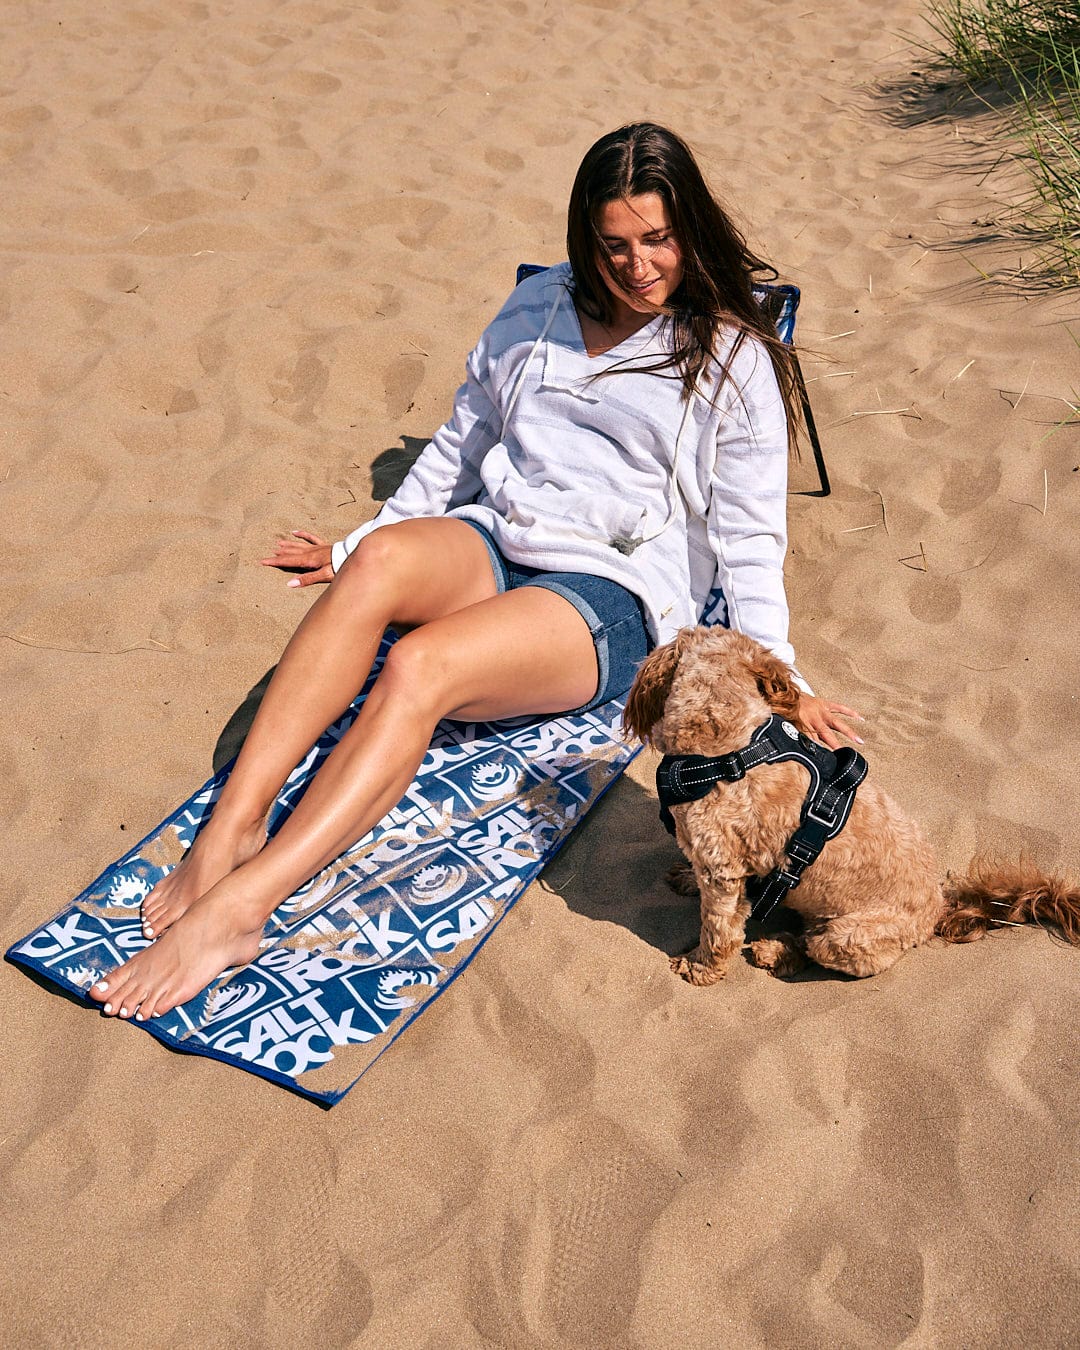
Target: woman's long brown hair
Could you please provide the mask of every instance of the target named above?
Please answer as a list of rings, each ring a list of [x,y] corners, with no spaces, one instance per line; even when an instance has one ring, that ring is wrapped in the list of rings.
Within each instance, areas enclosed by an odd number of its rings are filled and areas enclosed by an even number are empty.
[[[704,395],[702,374],[713,361],[721,371],[713,399],[729,377],[729,368],[746,335],[753,335],[770,354],[786,410],[790,445],[797,446],[798,401],[792,351],[778,336],[771,317],[753,296],[754,284],[776,279],[776,270],[755,255],[709,189],[688,145],[674,133],[653,123],[633,123],[603,136],[585,154],[572,187],[568,211],[567,250],[574,277],[575,299],[587,315],[604,324],[614,319],[614,303],[601,269],[618,285],[619,277],[598,231],[597,218],[606,203],[655,192],[664,202],[682,255],[683,277],[677,291],[656,311],[670,317],[674,344],[671,355],[647,366],[613,368],[671,372],[684,383],[686,398],[696,389]],[[717,340],[723,328],[734,327],[737,335],[724,361],[717,356]]]

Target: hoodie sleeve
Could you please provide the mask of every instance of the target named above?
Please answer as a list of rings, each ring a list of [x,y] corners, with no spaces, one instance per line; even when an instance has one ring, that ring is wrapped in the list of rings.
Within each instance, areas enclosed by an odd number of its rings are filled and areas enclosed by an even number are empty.
[[[396,492],[383,505],[376,517],[356,529],[332,547],[332,564],[335,574],[366,535],[379,526],[419,517],[440,516],[453,507],[473,500],[481,486],[479,471],[482,459],[501,436],[501,418],[490,391],[487,349],[487,331],[466,361],[466,379],[455,395],[452,414],[421,453]]]
[[[756,639],[792,668],[799,687],[811,694],[810,686],[795,669],[795,653],[788,639],[789,616],[783,573],[787,544],[788,433],[784,404],[769,354],[759,343],[747,337],[734,357],[725,391],[707,521],[708,538],[716,559],[718,579],[726,598],[730,626]]]

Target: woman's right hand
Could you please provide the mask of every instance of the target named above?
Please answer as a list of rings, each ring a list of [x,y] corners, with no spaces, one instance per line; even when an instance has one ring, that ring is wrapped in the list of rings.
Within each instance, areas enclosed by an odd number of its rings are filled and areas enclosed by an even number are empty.
[[[301,530],[294,530],[287,536],[279,536],[272,556],[260,560],[262,565],[299,573],[286,584],[291,587],[296,587],[327,583],[332,580],[334,574],[331,562],[331,545],[314,534]]]

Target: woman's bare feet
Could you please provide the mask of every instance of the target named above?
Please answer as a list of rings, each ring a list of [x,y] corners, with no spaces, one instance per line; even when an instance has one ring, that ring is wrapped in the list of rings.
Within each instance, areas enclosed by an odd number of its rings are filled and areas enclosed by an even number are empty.
[[[193,902],[160,939],[94,985],[89,991],[92,998],[102,1004],[105,1014],[142,1021],[165,1013],[195,996],[229,967],[246,964],[257,957],[264,924],[263,912],[238,891],[241,887],[227,879],[210,892]]]
[[[212,816],[176,867],[155,886],[141,903],[142,934],[148,938],[159,937],[200,899],[223,879],[256,855],[266,842],[265,828],[262,822],[241,831],[232,831],[222,822],[216,823]]]

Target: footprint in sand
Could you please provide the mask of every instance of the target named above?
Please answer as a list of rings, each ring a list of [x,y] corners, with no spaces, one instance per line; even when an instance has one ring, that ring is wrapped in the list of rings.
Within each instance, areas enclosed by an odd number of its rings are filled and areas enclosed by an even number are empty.
[[[213,316],[196,340],[196,352],[201,369],[208,375],[217,375],[231,358],[232,353],[227,334],[228,325],[231,316],[227,314],[218,314]]]
[[[828,1307],[827,1321],[852,1344],[897,1345],[910,1336],[922,1319],[924,1299],[924,1259],[915,1244],[866,1238],[853,1245],[836,1244],[829,1249],[816,1276],[810,1278],[811,1301]]]
[[[324,393],[329,382],[329,369],[325,362],[311,348],[298,353],[291,368],[279,367],[275,374],[276,378],[267,387],[275,404],[295,421],[312,421],[314,404]]]
[[[90,176],[105,188],[126,200],[141,201],[155,191],[158,185],[157,177],[151,170],[120,167],[114,163],[111,152],[91,147],[87,154]]]
[[[988,685],[977,676],[970,679],[965,687],[958,691],[959,697],[950,703],[950,716],[961,725],[966,721],[978,726],[1003,747],[1012,745],[1024,729],[1027,720],[1025,702],[1014,689],[995,685]]]
[[[658,1216],[671,1200],[674,1188],[658,1168],[612,1120],[597,1115],[575,1118],[574,1127],[540,1185],[541,1196],[552,1218],[542,1297],[544,1320],[565,1333],[577,1347],[625,1345],[638,1293],[641,1250]]]
[[[971,460],[953,461],[946,468],[944,481],[939,498],[939,504],[943,512],[952,517],[957,517],[981,505],[998,491],[1001,481],[1001,464],[996,458],[984,460]]]
[[[909,610],[913,617],[924,623],[937,624],[948,622],[959,613],[962,603],[962,596],[959,584],[946,577],[937,577],[924,572],[910,583],[908,598]]]
[[[40,391],[45,395],[58,395],[69,394],[94,372],[101,361],[104,353],[101,349],[96,348],[81,355],[69,355],[53,363],[38,375],[37,382]]]
[[[53,113],[45,105],[36,104],[9,108],[0,112],[0,129],[10,132],[27,131],[53,120]]]
[[[134,294],[138,288],[141,280],[140,274],[126,262],[118,262],[108,267],[107,278],[107,284],[109,288],[126,294]]]
[[[175,416],[198,409],[200,405],[198,398],[193,389],[175,388],[166,408],[166,415]]]
[[[306,98],[325,96],[335,93],[341,89],[342,81],[337,77],[324,72],[296,71],[289,73],[286,78],[278,83],[290,93],[299,95]]]
[[[494,148],[485,151],[484,160],[492,168],[505,173],[517,172],[524,168],[524,161],[521,156],[513,152]]]
[[[383,379],[385,400],[388,413],[395,417],[400,417],[408,410],[423,381],[425,370],[424,362],[418,358],[410,357],[401,357],[392,362],[385,370]]]
[[[315,1126],[306,1135],[296,1134],[289,1154],[284,1158],[278,1146],[264,1148],[257,1161],[248,1218],[248,1235],[265,1275],[263,1294],[264,1327],[254,1339],[267,1344],[289,1344],[298,1326],[304,1327],[304,1343],[324,1347],[344,1347],[354,1344],[370,1319],[373,1305],[370,1281],[345,1258],[337,1239],[333,1204],[338,1172],[337,1160],[327,1140]]]
[[[1063,837],[1057,832],[1045,830],[998,815],[981,812],[974,824],[974,841],[972,847],[974,853],[1013,859],[1026,855],[1038,861],[1041,867],[1051,870],[1062,865],[1064,850]]]

